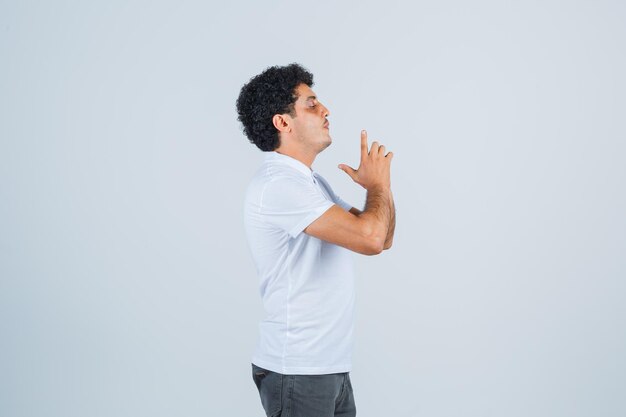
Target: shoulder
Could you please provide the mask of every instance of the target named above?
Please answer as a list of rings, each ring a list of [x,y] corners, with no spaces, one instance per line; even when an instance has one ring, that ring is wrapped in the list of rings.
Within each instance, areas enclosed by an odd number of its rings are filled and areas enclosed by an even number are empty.
[[[304,186],[308,186],[312,185],[311,178],[307,178],[303,173],[292,167],[282,164],[270,164],[262,166],[255,177],[259,185],[261,185],[266,188],[295,187],[299,188]]]
[[[297,187],[306,186],[309,182],[303,174],[292,168],[279,165],[265,165],[265,164],[259,168],[251,179],[248,186],[249,191],[260,189],[284,187]]]
[[[314,185],[311,179],[294,169],[287,167],[281,167],[272,166],[259,169],[248,185],[246,194],[259,202],[278,201],[282,201],[292,199],[298,199],[315,191]]]

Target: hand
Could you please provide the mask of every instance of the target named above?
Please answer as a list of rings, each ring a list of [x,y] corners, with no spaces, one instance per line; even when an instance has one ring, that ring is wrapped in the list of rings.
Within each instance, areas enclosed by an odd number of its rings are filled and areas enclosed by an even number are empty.
[[[353,180],[367,190],[378,187],[386,189],[390,189],[390,166],[393,156],[392,152],[385,153],[385,146],[379,144],[375,140],[368,153],[367,133],[364,129],[361,133],[361,158],[359,167],[356,170],[345,164],[340,164],[338,167],[348,174]]]

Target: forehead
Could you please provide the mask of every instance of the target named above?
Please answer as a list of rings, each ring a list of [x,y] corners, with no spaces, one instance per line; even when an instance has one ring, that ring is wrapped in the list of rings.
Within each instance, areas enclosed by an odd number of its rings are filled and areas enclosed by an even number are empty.
[[[316,98],[316,94],[315,93],[308,85],[304,84],[300,84],[296,89],[296,93],[298,97],[297,101],[304,102],[310,99],[314,99]]]

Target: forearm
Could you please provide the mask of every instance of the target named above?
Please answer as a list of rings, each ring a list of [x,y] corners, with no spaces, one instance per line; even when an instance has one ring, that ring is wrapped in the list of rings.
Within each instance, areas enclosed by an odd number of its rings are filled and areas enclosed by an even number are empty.
[[[365,220],[369,228],[370,233],[374,239],[379,240],[381,245],[386,245],[391,227],[392,223],[395,229],[395,218],[392,194],[389,188],[380,187],[372,188],[367,191],[366,204],[364,210],[359,217]],[[393,230],[390,234],[393,235]]]
[[[390,192],[390,203],[391,217],[384,245],[384,249],[389,249],[392,245],[395,228],[396,219],[395,212],[395,205],[391,191]]]

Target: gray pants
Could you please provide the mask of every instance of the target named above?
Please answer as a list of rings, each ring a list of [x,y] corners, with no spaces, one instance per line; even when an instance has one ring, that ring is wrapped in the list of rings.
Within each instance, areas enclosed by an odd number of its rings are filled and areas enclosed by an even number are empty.
[[[252,373],[253,379],[259,391],[263,407],[268,417],[356,417],[356,411],[352,387],[348,373],[340,373],[320,375],[285,375],[267,370],[252,364]]]

